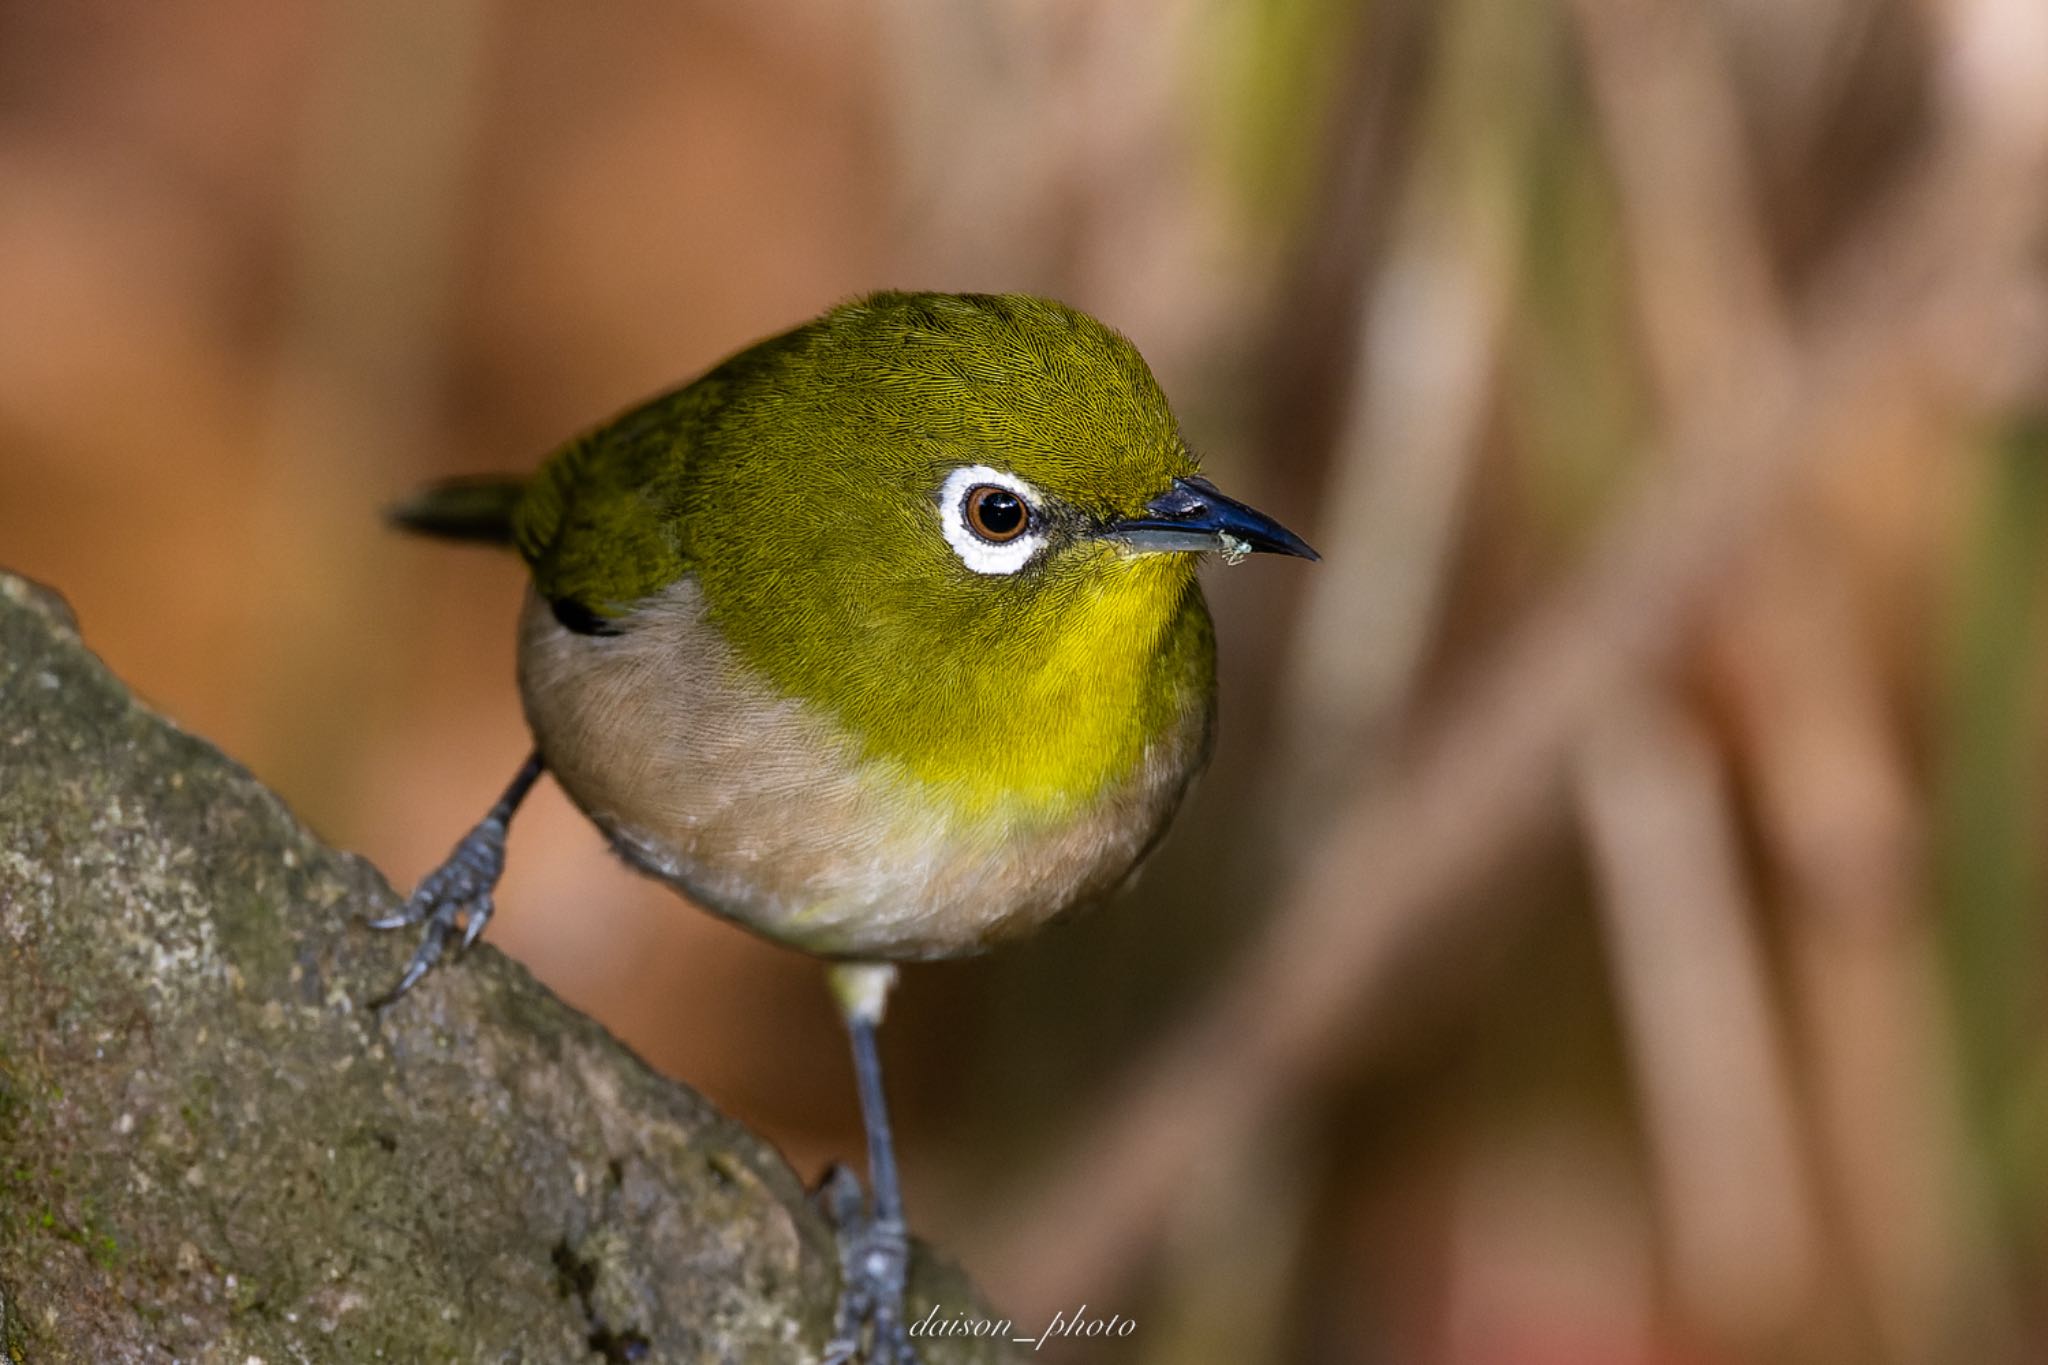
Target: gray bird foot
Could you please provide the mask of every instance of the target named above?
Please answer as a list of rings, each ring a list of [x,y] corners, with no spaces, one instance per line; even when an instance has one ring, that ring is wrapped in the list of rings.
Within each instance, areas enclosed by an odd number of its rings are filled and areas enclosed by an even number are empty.
[[[869,1365],[918,1365],[919,1358],[908,1336],[905,1306],[909,1264],[909,1239],[902,1221],[871,1216],[859,1180],[843,1165],[830,1168],[814,1197],[836,1229],[842,1281],[832,1334],[820,1365],[844,1365],[859,1358]]]
[[[462,929],[457,951],[465,950],[477,940],[494,911],[493,890],[504,869],[506,821],[494,814],[480,823],[459,841],[446,861],[427,875],[397,913],[371,921],[371,927],[382,931],[425,923],[420,942],[399,982],[371,1006],[380,1009],[404,995],[438,963],[457,928]]]

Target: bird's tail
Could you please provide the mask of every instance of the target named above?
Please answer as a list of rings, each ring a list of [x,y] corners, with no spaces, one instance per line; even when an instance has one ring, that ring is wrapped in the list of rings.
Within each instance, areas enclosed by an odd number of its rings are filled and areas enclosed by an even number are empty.
[[[451,540],[510,545],[514,540],[513,517],[527,487],[522,479],[510,476],[473,476],[446,480],[426,487],[390,509],[387,515],[392,523],[412,532]]]

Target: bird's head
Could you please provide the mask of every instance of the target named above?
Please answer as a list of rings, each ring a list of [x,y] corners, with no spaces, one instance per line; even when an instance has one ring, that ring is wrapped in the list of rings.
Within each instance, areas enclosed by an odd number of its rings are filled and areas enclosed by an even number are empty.
[[[1271,518],[1227,497],[1201,476],[1158,385],[1131,342],[1095,320],[1059,303],[1030,297],[884,293],[849,304],[730,361],[710,433],[723,458],[704,462],[691,554],[714,612],[747,653],[794,687],[914,744],[950,743],[936,729],[969,718],[995,732],[1020,709],[1040,724],[1141,672],[1169,644],[1176,621],[1200,607],[1194,567],[1204,552],[1235,559],[1260,551],[1316,558],[1306,543]]]

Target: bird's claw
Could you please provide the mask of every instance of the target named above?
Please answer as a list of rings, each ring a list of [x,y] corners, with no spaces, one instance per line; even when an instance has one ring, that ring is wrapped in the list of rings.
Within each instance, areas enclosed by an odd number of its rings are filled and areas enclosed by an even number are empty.
[[[385,930],[424,924],[421,940],[398,983],[371,1006],[380,1009],[404,995],[440,961],[459,922],[462,930],[456,951],[467,950],[480,935],[494,911],[493,892],[504,866],[506,822],[493,814],[475,827],[455,846],[448,858],[423,879],[399,912],[370,921],[371,928]]]
[[[845,1365],[859,1359],[870,1365],[918,1365],[919,1359],[908,1335],[905,1308],[909,1261],[908,1233],[900,1221],[871,1217],[858,1179],[843,1166],[833,1166],[813,1197],[836,1228],[842,1286],[835,1312],[833,1332],[820,1365]]]

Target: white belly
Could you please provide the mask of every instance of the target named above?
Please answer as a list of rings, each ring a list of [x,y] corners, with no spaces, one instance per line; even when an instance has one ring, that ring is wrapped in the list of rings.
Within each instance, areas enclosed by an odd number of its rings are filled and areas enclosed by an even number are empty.
[[[1149,850],[1198,767],[1206,741],[1208,715],[1190,715],[1177,733],[1153,745],[1129,780],[1080,817],[1048,822],[1017,812],[964,818],[892,760],[864,756],[827,716],[773,692],[740,662],[707,620],[694,580],[686,578],[636,611],[617,636],[585,636],[565,630],[538,596],[530,592],[521,621],[520,684],[529,723],[555,779],[630,861],[712,910],[773,939],[823,956],[896,960],[967,955],[1025,932],[1116,887]]]

